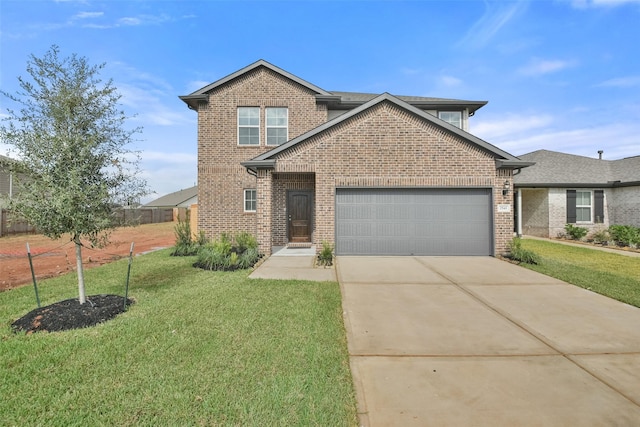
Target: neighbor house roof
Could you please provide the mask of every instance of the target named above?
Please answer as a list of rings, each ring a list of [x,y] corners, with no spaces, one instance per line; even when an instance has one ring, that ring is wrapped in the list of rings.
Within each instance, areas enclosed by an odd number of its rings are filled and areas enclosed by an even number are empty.
[[[463,130],[444,121],[388,93],[384,93],[354,109],[323,124],[271,150],[260,155],[249,161],[241,163],[249,169],[268,168],[275,166],[275,156],[280,153],[322,132],[335,126],[364,111],[384,102],[389,102],[437,126],[445,129],[468,141],[496,157],[496,166],[501,167],[518,168],[530,166],[532,163],[524,161]]]
[[[198,189],[197,185],[192,187],[168,194],[150,202],[145,204],[144,207],[175,207],[193,198],[197,197],[198,193]]]
[[[640,156],[631,157],[618,160],[606,160],[546,150],[540,150],[519,156],[522,160],[535,162],[535,166],[523,170],[518,174],[514,176],[515,185],[521,187],[606,187],[640,185]]]
[[[316,93],[317,102],[327,102],[331,108],[342,109],[351,109],[370,101],[380,95],[378,94],[336,91],[331,93],[266,61],[261,59],[198,90],[188,95],[178,97],[192,109],[196,109],[199,102],[207,102],[209,92],[243,75],[260,67],[264,67],[285,77],[303,86]],[[487,101],[474,101],[440,98],[413,96],[396,96],[408,103],[423,108],[442,109],[465,106],[472,116],[478,109],[487,104]]]

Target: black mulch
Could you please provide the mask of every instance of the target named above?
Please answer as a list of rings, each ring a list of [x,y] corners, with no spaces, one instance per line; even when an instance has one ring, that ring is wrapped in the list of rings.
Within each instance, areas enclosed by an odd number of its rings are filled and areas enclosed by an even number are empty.
[[[40,331],[59,331],[89,327],[112,319],[124,311],[124,297],[116,295],[94,295],[86,298],[86,302],[81,305],[77,299],[64,300],[45,307],[41,307],[34,310],[12,323],[12,327],[15,332],[24,332],[28,334]],[[127,306],[132,304],[133,300],[127,299]]]

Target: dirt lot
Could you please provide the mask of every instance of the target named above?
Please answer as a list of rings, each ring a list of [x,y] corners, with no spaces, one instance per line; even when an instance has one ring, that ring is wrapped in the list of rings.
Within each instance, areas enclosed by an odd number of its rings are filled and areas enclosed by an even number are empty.
[[[37,280],[58,276],[75,270],[75,245],[66,237],[57,240],[53,240],[41,235],[31,235],[0,237],[0,291],[5,290],[32,283],[31,273],[25,243],[29,243]],[[91,249],[89,243],[83,249],[84,268],[92,268],[128,256],[132,242],[134,242],[134,255],[140,254],[161,248],[173,246],[175,242],[174,228],[176,223],[161,223],[159,224],[147,224],[136,227],[131,227],[116,229],[111,235],[109,245],[102,249]]]

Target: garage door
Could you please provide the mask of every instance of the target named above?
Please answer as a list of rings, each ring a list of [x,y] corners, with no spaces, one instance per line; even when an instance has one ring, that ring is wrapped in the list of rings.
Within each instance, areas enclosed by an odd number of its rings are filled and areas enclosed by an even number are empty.
[[[336,255],[493,255],[491,189],[345,189],[336,190]]]

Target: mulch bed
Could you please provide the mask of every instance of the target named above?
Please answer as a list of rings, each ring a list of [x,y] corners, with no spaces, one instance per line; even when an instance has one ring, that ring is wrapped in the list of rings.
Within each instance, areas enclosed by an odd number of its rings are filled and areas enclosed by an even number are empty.
[[[85,304],[80,304],[78,299],[70,299],[62,301],[43,307],[37,308],[11,324],[14,332],[25,332],[29,334],[41,331],[51,332],[90,327],[110,320],[125,311],[124,302],[124,297],[116,295],[102,295],[87,296]],[[131,305],[134,301],[127,299],[127,306]]]

